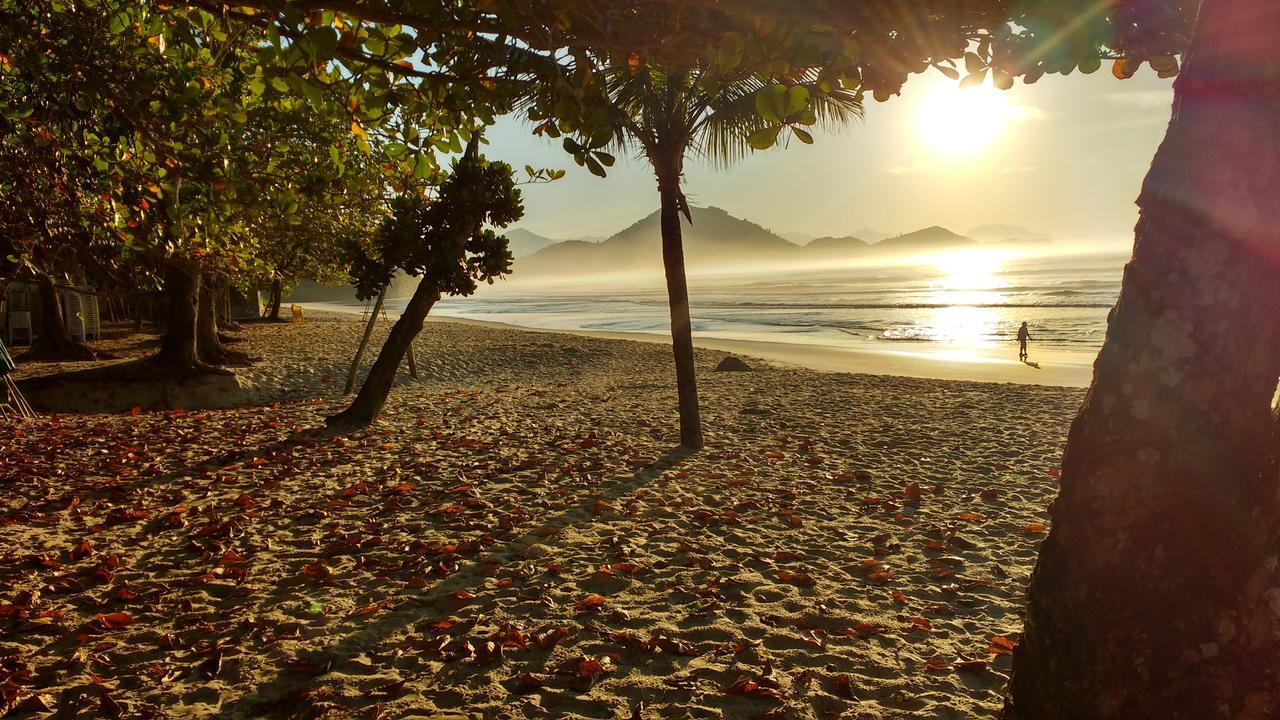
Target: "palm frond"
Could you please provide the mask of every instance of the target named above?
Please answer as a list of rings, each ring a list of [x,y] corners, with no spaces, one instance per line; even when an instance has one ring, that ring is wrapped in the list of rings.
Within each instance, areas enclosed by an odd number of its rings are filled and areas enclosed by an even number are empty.
[[[723,168],[744,159],[750,152],[748,137],[773,125],[756,110],[756,94],[765,87],[774,83],[764,78],[756,77],[726,88],[723,96],[712,103],[705,115],[695,127],[693,149],[717,167]],[[863,107],[855,93],[840,88],[826,93],[812,78],[806,78],[807,82],[793,83],[809,91],[810,107],[816,118],[816,126],[826,131],[837,130],[861,118]]]

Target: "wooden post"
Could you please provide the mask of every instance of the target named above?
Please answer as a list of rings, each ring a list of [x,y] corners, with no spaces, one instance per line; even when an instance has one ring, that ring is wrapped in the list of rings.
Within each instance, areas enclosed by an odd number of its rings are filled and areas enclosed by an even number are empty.
[[[350,367],[345,387],[344,394],[350,394],[354,392],[359,366],[370,339],[385,297],[387,287],[383,287],[379,294],[368,322],[359,347]]]

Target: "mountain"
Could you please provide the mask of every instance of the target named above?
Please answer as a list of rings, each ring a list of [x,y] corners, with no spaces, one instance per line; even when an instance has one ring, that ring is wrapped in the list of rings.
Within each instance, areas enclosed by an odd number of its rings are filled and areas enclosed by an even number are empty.
[[[506,230],[503,234],[507,237],[510,250],[515,258],[529,256],[549,246],[563,241],[545,237],[522,228]],[[574,239],[575,241],[590,242],[600,242],[605,238],[590,236]]]
[[[661,269],[661,241],[660,214],[655,212],[600,243],[570,241],[552,244],[516,263],[516,272],[535,274],[562,272],[569,266],[576,272],[605,272]],[[756,224],[733,217],[719,207],[699,208],[691,208],[692,224],[681,218],[686,263],[691,267],[707,267],[756,261],[767,262],[800,257],[799,247]]]
[[[864,253],[873,246],[863,240],[853,236],[844,237],[828,237],[816,238],[804,246],[804,250],[811,255],[819,255],[827,257],[836,257]]]
[[[797,245],[806,245],[816,238],[815,236],[803,233],[787,232],[778,233],[779,236]]]
[[[505,230],[503,234],[508,238],[508,246],[513,255],[517,258],[532,254],[556,242],[556,241],[521,228]]]
[[[891,236],[888,234],[868,227],[864,227],[853,232],[851,236],[859,238],[868,243],[877,243]]]
[[[989,224],[974,228],[968,232],[967,236],[981,242],[990,242],[1006,244],[1019,244],[1040,245],[1052,243],[1052,237],[1046,233],[1036,232],[1020,226],[1005,224]]]
[[[975,240],[955,233],[945,228],[937,226],[932,226],[917,231],[882,240],[873,245],[872,249],[879,253],[892,252],[912,252],[969,247],[976,244]]]
[[[698,208],[691,208],[692,223],[682,218],[681,225],[686,264],[691,268],[718,268],[755,263],[803,263],[807,261],[927,252],[976,246],[975,240],[936,226],[870,243],[860,236],[818,238],[800,246],[754,223],[734,217],[717,207]],[[514,269],[517,277],[567,273],[656,272],[662,269],[660,214],[656,211],[604,241],[578,240],[554,242],[527,256],[518,257]],[[869,230],[872,237],[880,234]]]

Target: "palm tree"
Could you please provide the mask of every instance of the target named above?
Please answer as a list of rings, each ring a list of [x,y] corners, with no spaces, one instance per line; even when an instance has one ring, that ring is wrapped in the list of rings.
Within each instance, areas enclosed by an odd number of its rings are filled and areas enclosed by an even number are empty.
[[[600,164],[611,164],[612,157],[596,150],[612,143],[624,149],[639,151],[651,164],[658,183],[663,256],[670,311],[679,404],[681,446],[694,450],[703,446],[697,389],[680,215],[693,222],[682,186],[684,162],[693,153],[722,168],[744,158],[750,150],[771,148],[786,129],[804,144],[814,140],[805,127],[816,125],[834,127],[861,117],[861,95],[844,89],[813,71],[784,79],[740,69],[722,70],[715,64],[675,69],[643,64],[634,57],[605,59],[597,69],[613,127],[613,135],[601,138],[598,133],[585,144],[566,138],[565,147],[595,174],[604,175]]]

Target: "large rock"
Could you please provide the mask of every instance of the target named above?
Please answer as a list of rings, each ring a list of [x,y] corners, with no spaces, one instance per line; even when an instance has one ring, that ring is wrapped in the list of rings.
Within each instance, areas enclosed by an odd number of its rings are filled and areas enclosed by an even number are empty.
[[[739,358],[734,356],[728,356],[721,361],[714,369],[718,372],[749,372],[754,370],[746,362]]]

